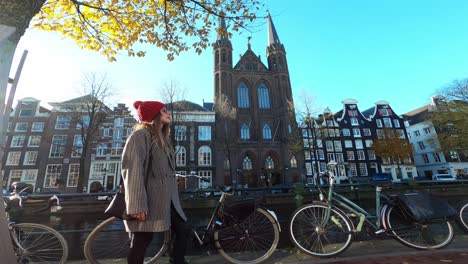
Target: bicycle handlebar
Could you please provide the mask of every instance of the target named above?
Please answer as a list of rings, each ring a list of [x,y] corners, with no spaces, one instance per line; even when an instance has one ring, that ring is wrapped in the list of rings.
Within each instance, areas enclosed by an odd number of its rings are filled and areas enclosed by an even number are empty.
[[[202,176],[198,175],[197,175],[193,172],[192,172],[188,175],[184,175],[176,173],[175,176],[180,178],[184,178],[193,177],[197,178],[205,182],[209,182],[211,181]]]

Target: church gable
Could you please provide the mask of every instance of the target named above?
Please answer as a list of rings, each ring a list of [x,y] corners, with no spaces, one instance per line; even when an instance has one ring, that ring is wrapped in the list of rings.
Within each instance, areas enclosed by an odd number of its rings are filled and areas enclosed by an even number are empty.
[[[249,49],[245,53],[240,59],[238,63],[235,65],[234,70],[241,71],[268,71],[267,67],[263,64],[259,57],[255,55],[256,54]]]

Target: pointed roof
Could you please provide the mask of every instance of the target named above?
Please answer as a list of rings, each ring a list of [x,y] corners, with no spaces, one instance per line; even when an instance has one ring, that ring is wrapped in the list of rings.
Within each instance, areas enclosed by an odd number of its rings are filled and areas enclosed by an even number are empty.
[[[277,33],[271,17],[269,13],[268,14],[268,44],[269,46],[273,44],[281,44]]]
[[[219,22],[219,28],[217,29],[223,29],[225,33],[227,33],[227,29],[224,17],[220,17]],[[231,42],[226,34],[220,34],[218,31],[217,40],[218,41],[224,41]]]

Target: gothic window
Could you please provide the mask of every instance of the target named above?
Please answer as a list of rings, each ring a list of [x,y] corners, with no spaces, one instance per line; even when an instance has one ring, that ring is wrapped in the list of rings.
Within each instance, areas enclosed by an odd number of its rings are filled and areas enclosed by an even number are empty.
[[[186,149],[182,146],[176,146],[175,150],[176,152],[176,166],[186,166]]]
[[[273,159],[269,156],[265,159],[265,169],[274,169],[274,163]]]
[[[272,139],[272,135],[270,126],[267,124],[266,123],[263,127],[263,139],[266,140],[270,140]]]
[[[219,63],[219,51],[216,51],[215,60],[215,65],[218,65]]]
[[[245,123],[244,122],[241,126],[241,140],[249,140],[250,138],[250,133],[249,126]]]
[[[241,82],[238,87],[237,95],[238,97],[238,107],[241,108],[249,108],[249,98],[248,87],[244,84],[246,83]]]
[[[270,108],[270,104],[269,93],[268,89],[264,83],[262,83],[258,88],[258,94],[259,108],[262,109],[268,109]]]
[[[243,165],[242,165],[244,170],[252,170],[252,161],[247,155],[243,160]]]
[[[293,156],[290,161],[290,164],[291,168],[297,168],[297,161],[295,157],[296,156]]]

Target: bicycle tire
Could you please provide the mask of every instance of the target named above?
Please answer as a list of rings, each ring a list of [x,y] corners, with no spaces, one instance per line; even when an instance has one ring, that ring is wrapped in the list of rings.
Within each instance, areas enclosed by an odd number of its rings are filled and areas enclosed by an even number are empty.
[[[122,263],[126,263],[126,258],[128,254],[129,246],[129,238],[122,219],[112,217],[107,219],[98,225],[90,232],[85,241],[84,248],[84,254],[87,261],[92,264],[102,264],[111,259],[116,263],[120,259]],[[158,232],[154,233],[152,242],[147,249],[144,263],[149,264],[156,263],[157,260],[167,251],[170,240],[170,231]]]
[[[315,202],[301,206],[292,215],[289,226],[289,232],[291,239],[296,247],[301,251],[309,255],[320,257],[330,257],[335,256],[343,252],[351,245],[353,238],[353,225],[348,216],[336,207],[332,207],[330,213],[330,219],[326,222],[331,224],[325,225],[323,222],[326,215],[326,210],[328,210],[328,204],[324,203]]]
[[[396,207],[388,205],[385,205],[383,209],[384,211],[384,216],[383,221],[384,227],[392,236],[394,238],[402,244],[409,247],[422,250],[435,249],[440,249],[450,244],[454,237],[454,231],[452,226],[448,220],[444,219],[428,223],[419,223],[404,215],[404,213]]]
[[[61,264],[66,263],[68,256],[69,248],[66,239],[56,230],[50,227],[41,224],[29,223],[19,223],[17,224],[12,224],[10,232],[13,237],[14,235],[13,242],[14,241],[13,245],[17,259],[18,264],[27,263],[31,264],[38,263],[57,263]]]
[[[468,232],[468,202],[464,201],[459,208],[457,221],[462,228],[463,228],[465,232]]]
[[[237,264],[253,264],[263,262],[274,253],[279,241],[279,227],[273,215],[261,208],[258,208],[240,223],[234,223],[228,226],[222,228],[213,232],[215,245],[219,253],[229,262]]]

